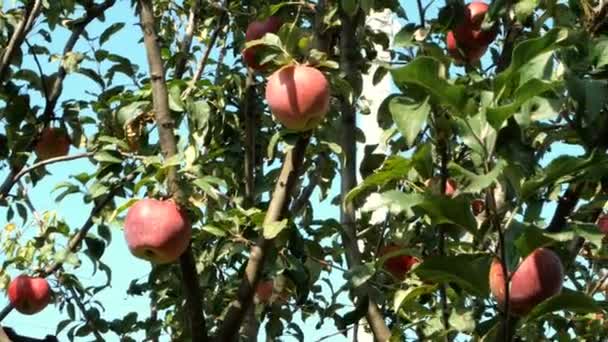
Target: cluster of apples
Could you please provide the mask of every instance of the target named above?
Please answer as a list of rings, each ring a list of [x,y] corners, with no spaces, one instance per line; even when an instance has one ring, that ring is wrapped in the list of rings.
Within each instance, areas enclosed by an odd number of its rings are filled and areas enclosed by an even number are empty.
[[[489,45],[493,42],[497,35],[498,31],[495,26],[489,30],[482,30],[482,23],[489,7],[486,3],[478,1],[473,1],[465,7],[464,12],[459,23],[453,30],[447,32],[446,41],[447,49],[450,54],[458,64],[466,63],[468,64],[477,63],[485,53]]]

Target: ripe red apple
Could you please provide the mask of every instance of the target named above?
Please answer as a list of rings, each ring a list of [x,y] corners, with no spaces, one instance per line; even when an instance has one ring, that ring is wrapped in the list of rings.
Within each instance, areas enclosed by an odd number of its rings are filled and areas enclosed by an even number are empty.
[[[482,47],[486,47],[497,37],[497,29],[493,28],[485,31],[481,28],[484,18],[489,8],[488,4],[478,1],[473,1],[465,7],[465,9],[462,20],[454,29],[454,35],[459,45],[468,49],[472,49]]]
[[[35,152],[39,160],[44,160],[61,156],[64,156],[68,154],[70,145],[70,139],[64,129],[51,127],[47,127],[42,132],[35,146]]]
[[[608,215],[601,215],[597,222],[597,225],[600,231],[605,234],[608,234]]]
[[[19,312],[26,315],[31,315],[40,312],[47,306],[51,299],[51,293],[49,285],[46,279],[37,277],[32,277],[25,275],[20,275],[13,279],[9,284],[8,291],[9,300],[12,306]]]
[[[537,305],[547,299],[561,292],[564,275],[564,271],[560,258],[552,251],[545,248],[538,248],[525,258],[520,264],[511,277],[509,290],[509,309],[510,313],[518,316],[522,316],[528,313]],[[495,259],[492,263],[490,270],[489,277],[490,288],[500,307],[504,307],[505,297],[504,281],[505,277],[499,260]]]
[[[457,64],[472,64],[478,62],[485,53],[487,49],[487,45],[483,45],[478,47],[471,47],[459,46],[457,42],[452,31],[448,31],[446,38],[446,43],[448,52],[454,59]]]
[[[269,77],[265,94],[266,100],[275,118],[287,128],[296,131],[306,131],[315,128],[324,118],[329,109],[329,103],[330,95],[328,82],[323,73],[312,67],[304,65],[288,65],[276,71]]]
[[[426,187],[430,189],[433,194],[441,194],[441,177],[435,175],[435,177],[428,179],[424,183]],[[453,179],[449,178],[446,180],[445,195],[449,197],[453,196],[457,188],[456,182]]]
[[[257,285],[255,294],[257,299],[260,303],[268,303],[270,300],[272,296],[273,292],[274,284],[273,280],[264,280],[266,281],[262,281]]]
[[[187,217],[177,204],[171,200],[142,199],[137,202],[129,209],[124,222],[124,233],[129,248],[133,255],[157,264],[171,263],[181,256],[189,245],[191,234],[191,225]]]
[[[396,278],[402,280],[404,279],[407,273],[419,260],[415,257],[407,255],[396,255],[386,259],[383,265],[385,269],[389,272]],[[379,256],[382,257],[389,254],[396,253],[402,248],[395,244],[390,244],[381,248],[379,252]]]
[[[249,24],[246,33],[246,42],[250,41],[260,39],[267,33],[277,33],[282,25],[282,22],[280,18],[273,16],[269,16],[266,20],[254,21]],[[263,67],[256,62],[256,54],[258,50],[258,46],[254,46],[243,50],[243,60],[248,67],[258,70]]]
[[[485,211],[485,201],[484,201],[481,199],[476,199],[471,202],[471,207],[474,215],[476,216],[480,214],[484,211]]]

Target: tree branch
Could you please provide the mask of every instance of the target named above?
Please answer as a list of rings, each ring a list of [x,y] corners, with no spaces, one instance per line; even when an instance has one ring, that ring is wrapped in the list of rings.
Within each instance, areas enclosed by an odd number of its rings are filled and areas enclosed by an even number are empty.
[[[91,330],[97,341],[105,341],[105,340],[95,325],[95,323],[90,319],[86,309],[84,305],[80,299],[77,293],[73,288],[69,287],[68,290],[72,296],[73,300],[75,301],[77,306],[81,312],[87,324]]]
[[[188,97],[195,87],[196,82],[198,82],[202,76],[206,67],[210,54],[213,48],[218,37],[224,26],[223,22],[228,15],[225,12],[220,19],[218,25],[211,35],[209,43],[202,58],[200,59],[195,72],[193,76],[189,86],[184,92],[184,97]]]
[[[248,69],[244,94],[245,94],[242,104],[245,126],[245,139],[244,143],[245,153],[244,171],[245,181],[245,207],[248,208],[253,204],[254,198],[256,155],[256,130],[255,123],[256,119],[255,106],[255,101],[256,93],[254,76],[252,71]]]
[[[348,98],[341,98],[341,111],[342,129],[340,142],[344,154],[343,163],[341,167],[341,193],[342,199],[357,185],[356,176],[357,169],[356,152],[356,111],[354,98],[352,103]],[[357,21],[362,11],[352,18],[341,9],[340,14],[341,25],[340,42],[340,57],[342,70],[351,85],[355,84],[357,76],[360,72],[356,63],[359,59],[359,49],[356,38]],[[346,257],[349,268],[353,268],[361,265],[361,257],[357,242],[356,221],[354,202],[342,202],[340,216],[340,220],[343,228],[341,232],[342,238],[346,251]],[[366,313],[366,319],[370,326],[376,341],[386,341],[390,338],[391,333],[379,308],[374,299],[369,296],[369,286],[363,286],[357,292],[364,301],[367,297],[368,306]]]
[[[268,251],[273,247],[273,240],[268,240],[261,237],[256,245],[251,246],[250,256],[246,266],[245,273],[238,290],[237,299],[231,303],[224,320],[215,339],[218,342],[227,342],[234,341],[238,334],[245,315],[252,303],[256,287],[260,279],[263,268]],[[275,185],[274,191],[264,221],[264,226],[282,220],[289,205],[290,197],[297,182],[299,171],[302,165],[310,136],[306,135],[299,138],[294,148],[293,148],[286,153],[282,168],[279,176]]]
[[[448,181],[449,179],[448,165],[449,159],[448,142],[445,136],[441,135],[438,146],[440,157],[440,190],[442,195],[446,195]],[[450,327],[449,320],[449,312],[446,288],[446,284],[441,284],[439,289],[440,293],[440,301],[442,316],[442,321],[445,332],[445,340],[449,342],[449,337],[448,332]],[[444,225],[439,225],[439,241],[438,245],[439,253],[442,256],[446,254],[445,248],[446,234]]]
[[[138,0],[140,12],[140,22],[144,37],[144,43],[148,60],[155,118],[157,123],[160,143],[163,157],[167,159],[178,153],[176,138],[174,134],[176,127],[175,122],[171,116],[168,103],[168,94],[165,79],[165,73],[161,56],[160,48],[157,43],[158,37],[155,31],[155,20],[151,0]],[[191,331],[191,337],[193,341],[204,341],[208,339],[205,323],[201,290],[194,258],[190,247],[180,256],[180,264],[183,280],[183,288],[186,299],[186,306],[189,320],[188,324]],[[184,193],[179,185],[178,175],[176,167],[171,167],[168,172],[167,182],[170,192],[179,203],[183,203],[187,200]]]
[[[579,190],[580,186],[577,184],[570,184],[563,196],[560,197],[555,211],[552,219],[549,225],[546,229],[547,232],[555,233],[560,232],[566,227],[567,219],[571,215],[577,204],[579,200],[580,196]]]
[[[310,197],[321,180],[321,172],[318,172],[318,170],[323,170],[327,162],[327,158],[324,154],[320,154],[318,158],[318,164],[316,170],[312,176],[313,177],[309,176],[309,183],[302,190],[299,196],[293,203],[290,210],[294,216],[297,216],[300,212],[308,203]]]
[[[174,78],[181,79],[185,71],[195,30],[198,24],[199,18],[198,14],[201,0],[193,0],[189,13],[189,17],[188,22],[183,39],[182,40],[180,46],[179,54],[176,61],[174,73]]]
[[[96,18],[102,14],[115,3],[116,0],[107,0],[101,4],[86,9],[86,14],[75,22],[77,22],[72,29],[72,34],[66,43],[63,52],[64,56],[72,51],[78,39],[83,32],[86,26]],[[61,64],[57,72],[57,76],[46,100],[45,110],[42,115],[42,120],[45,125],[49,122],[53,115],[54,110],[62,91],[62,85],[67,73],[64,67]],[[12,181],[20,172],[24,165],[22,164],[13,166],[9,174],[0,187],[0,200],[6,197],[11,190],[15,183]],[[25,152],[29,152],[33,150],[37,137],[28,144]]]
[[[92,210],[87,220],[78,232],[72,236],[68,243],[67,250],[73,253],[80,247],[82,241],[86,236],[88,232],[94,225],[94,219],[103,209],[106,205],[112,201],[117,192],[123,189],[123,184],[133,181],[137,174],[133,172],[122,179],[104,198],[97,202],[97,203]],[[46,277],[52,274],[61,268],[63,263],[60,259],[54,263],[48,266],[37,275],[42,277]],[[13,307],[9,304],[0,313],[0,322],[12,311]]]
[[[0,82],[4,82],[9,70],[10,63],[16,52],[22,44],[26,36],[31,29],[33,23],[40,13],[42,4],[42,0],[34,0],[36,1],[31,1],[26,5],[23,16],[12,35],[4,52],[0,61]]]

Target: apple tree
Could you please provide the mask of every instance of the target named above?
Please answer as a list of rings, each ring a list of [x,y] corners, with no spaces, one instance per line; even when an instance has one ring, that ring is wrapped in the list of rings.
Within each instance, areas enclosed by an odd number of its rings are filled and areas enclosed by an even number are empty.
[[[217,341],[258,340],[344,340],[366,334],[378,341],[429,340],[600,340],[608,337],[606,248],[608,184],[608,3],[598,0],[440,1],[352,0],[282,1],[22,0],[3,5],[0,14],[0,155],[2,216],[0,286],[9,292],[0,320],[10,315],[33,315],[51,305],[61,314],[54,332],[60,339]],[[98,301],[119,275],[133,278],[125,295],[146,298],[148,308],[116,317],[115,304]],[[34,206],[30,195],[50,179],[59,180],[44,204],[78,199],[79,207],[57,212]],[[109,263],[108,251],[121,241],[130,259]],[[84,266],[105,278],[101,285],[76,276]],[[68,223],[69,211],[89,211],[82,223]],[[151,269],[142,279],[129,272],[145,262]],[[80,96],[68,89],[69,79],[79,79]],[[86,171],[69,166],[75,161],[86,162]],[[309,327],[332,327],[326,336]],[[144,57],[142,64],[131,57],[135,50]]]

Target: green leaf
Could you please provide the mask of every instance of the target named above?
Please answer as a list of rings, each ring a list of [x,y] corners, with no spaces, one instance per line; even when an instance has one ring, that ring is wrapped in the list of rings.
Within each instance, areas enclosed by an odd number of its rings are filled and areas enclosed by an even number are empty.
[[[519,0],[515,5],[514,11],[517,19],[520,22],[525,22],[525,21],[534,11],[538,5],[538,0]]]
[[[436,290],[437,286],[435,285],[422,285],[418,286],[414,286],[410,287],[405,290],[398,290],[395,294],[393,300],[393,309],[396,314],[401,307],[408,305],[414,301],[422,295],[432,293]]]
[[[275,238],[281,231],[287,227],[288,221],[287,219],[283,219],[285,220],[271,222],[269,223],[265,223],[263,226],[263,235],[265,239],[270,240]]]
[[[434,224],[453,224],[475,235],[477,228],[477,223],[470,207],[470,199],[463,197],[450,198],[442,195],[425,194],[425,199],[422,203],[418,204],[432,220]]]
[[[459,175],[463,177],[466,181],[466,186],[459,189],[459,192],[464,193],[479,193],[490,186],[497,181],[497,179],[502,173],[506,165],[505,160],[500,160],[489,173],[482,175],[478,175],[465,169],[454,162],[450,162],[448,166],[450,174]]]
[[[367,205],[361,210],[365,212],[373,211],[386,206],[390,212],[394,214],[397,214],[408,211],[413,207],[423,203],[425,199],[424,195],[415,193],[406,193],[396,190],[392,190],[380,194],[379,197],[374,199],[373,205]]]
[[[456,308],[450,313],[449,319],[450,327],[452,327],[458,331],[463,332],[471,332],[475,330],[476,322],[472,311],[460,309],[461,308]]]
[[[555,28],[538,38],[529,39],[517,44],[513,50],[511,63],[508,68],[498,75],[495,84],[497,89],[502,89],[510,82],[515,82],[519,75],[518,74],[520,71],[525,69],[524,67],[528,62],[533,60],[538,56],[544,53],[554,50],[561,45],[565,45],[570,37],[570,34],[568,30],[563,28]]]
[[[348,280],[352,287],[355,289],[366,283],[370,279],[372,278],[375,273],[374,263],[367,263],[360,265],[356,266],[350,269],[344,273],[344,278]]]
[[[190,120],[194,123],[194,130],[198,131],[204,129],[208,124],[210,112],[210,107],[207,101],[198,101],[188,104],[188,110],[190,114],[189,116]]]
[[[599,161],[598,154],[593,152],[589,157],[576,157],[565,155],[560,156],[552,160],[550,164],[544,168],[540,174],[525,182],[521,187],[521,194],[523,198],[535,195],[540,188],[550,185],[555,185],[567,182],[574,178],[578,172],[582,171],[587,167]]]
[[[85,56],[81,53],[72,52],[68,52],[62,59],[62,66],[66,71],[68,74],[73,72],[77,70],[79,68],[80,64],[84,59]]]
[[[95,154],[93,158],[98,161],[101,162],[113,164],[111,163],[122,163],[122,159],[120,158],[120,154],[116,152],[106,151],[108,150],[103,150],[96,153]]]
[[[80,261],[78,257],[75,253],[70,252],[68,249],[64,249],[64,250],[57,252],[54,257],[55,262],[64,264],[68,264],[77,267],[80,265]]]
[[[530,322],[542,317],[543,316],[550,313],[560,311],[565,311],[574,312],[580,314],[584,314],[598,312],[602,311],[602,310],[598,303],[586,294],[580,292],[576,292],[568,289],[563,289],[561,294],[557,295],[546,300],[538,305],[526,316],[525,321]]]
[[[524,103],[548,91],[554,91],[558,85],[557,83],[544,81],[537,79],[531,79],[519,87],[517,89],[512,97],[513,101],[509,104],[497,107],[487,108],[486,114],[488,122],[496,129],[499,130],[505,121],[516,113]]]
[[[583,223],[579,222],[574,222],[568,226],[578,235],[584,238],[598,247],[601,247],[605,235],[599,230],[596,224]]]
[[[489,291],[488,275],[491,258],[489,255],[472,254],[462,254],[453,256],[437,256],[427,257],[418,267],[414,268],[413,272],[426,282],[441,283],[453,282],[458,284],[464,289],[474,295],[484,297],[488,295]]]
[[[87,77],[96,82],[101,88],[105,88],[105,82],[103,78],[95,71],[91,69],[82,67],[80,67],[76,72]]]
[[[100,46],[102,45],[110,39],[112,35],[113,35],[122,29],[125,25],[125,23],[119,22],[120,23],[115,23],[111,25],[100,35],[99,42]]]
[[[394,48],[412,47],[416,45],[414,38],[414,34],[417,29],[416,24],[406,24],[396,35],[393,44]]]
[[[144,114],[146,109],[151,105],[150,101],[135,101],[125,106],[121,107],[118,111],[116,115],[118,123],[123,127],[127,125],[133,120]]]
[[[204,225],[201,229],[206,232],[207,232],[212,235],[219,237],[224,237],[227,235],[225,231],[222,229],[212,225]]]
[[[218,196],[219,191],[213,186],[213,181],[210,181],[209,175],[195,180],[192,183],[202,190],[205,193],[215,200],[219,200],[219,194]]]
[[[89,236],[85,237],[85,243],[87,247],[87,251],[90,256],[97,260],[99,260],[103,254],[105,250],[105,243],[101,240],[97,238]]]
[[[169,107],[171,111],[179,112],[180,113],[185,111],[185,106],[181,98],[181,90],[179,85],[177,84],[173,84],[175,85],[170,86],[168,90],[168,93]]]
[[[431,106],[428,102],[428,97],[422,103],[403,96],[399,96],[391,99],[389,103],[389,110],[391,113],[393,120],[401,133],[405,138],[408,146],[412,146],[423,127],[431,110]]]
[[[403,85],[412,84],[420,87],[435,98],[441,103],[450,107],[459,114],[464,112],[466,100],[464,85],[455,85],[448,82],[447,77],[447,71],[445,65],[438,60],[430,57],[423,56],[415,59],[403,67],[391,71],[394,82],[398,85]]]
[[[592,52],[591,55],[593,58],[594,63],[596,68],[603,68],[608,65],[608,38],[602,36],[595,40],[591,45]]]
[[[408,174],[411,167],[411,161],[400,156],[391,156],[385,161],[380,169],[365,179],[356,187],[348,193],[344,200],[345,203],[352,201],[365,191],[376,187],[384,185],[391,181],[401,179],[405,177]]]

